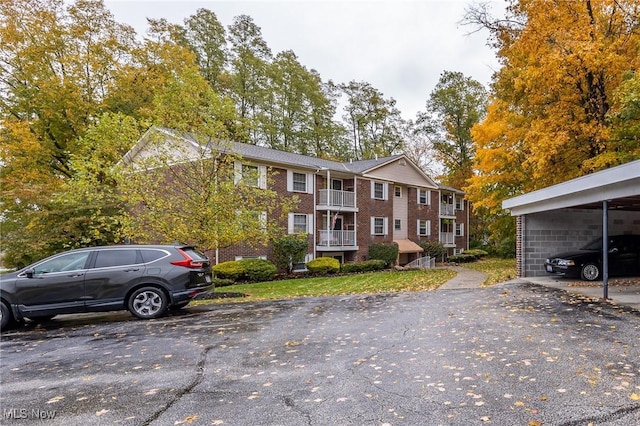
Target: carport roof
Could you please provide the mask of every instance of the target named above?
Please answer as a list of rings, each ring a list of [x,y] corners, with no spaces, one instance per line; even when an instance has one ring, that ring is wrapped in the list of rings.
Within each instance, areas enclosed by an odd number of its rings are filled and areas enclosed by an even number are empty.
[[[610,203],[608,208],[632,211],[640,211],[640,159],[622,165],[601,171],[503,201],[502,208],[510,210],[512,216],[516,216],[565,208],[602,208],[602,202],[606,200]]]

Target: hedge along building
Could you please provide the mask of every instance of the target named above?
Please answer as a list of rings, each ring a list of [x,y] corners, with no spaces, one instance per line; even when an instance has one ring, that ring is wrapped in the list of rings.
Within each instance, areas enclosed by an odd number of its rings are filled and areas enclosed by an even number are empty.
[[[237,142],[220,141],[211,143],[211,152],[234,153],[237,180],[249,171],[257,176],[254,184],[259,188],[268,188],[277,192],[280,199],[298,198],[297,207],[284,218],[262,217],[267,221],[276,219],[287,234],[307,233],[310,249],[305,261],[328,255],[344,262],[367,260],[369,248],[372,244],[397,242],[399,249],[398,263],[402,265],[422,256],[423,249],[417,244],[424,241],[440,241],[447,249],[449,254],[459,253],[468,248],[469,207],[462,191],[439,185],[403,154],[360,161],[339,162]],[[198,158],[203,146],[192,136],[164,128],[154,127],[149,129],[124,157],[122,161],[134,164],[158,153],[158,138],[172,148],[165,151],[171,151],[184,162]],[[213,255],[215,263],[253,257],[270,258],[271,247],[253,247],[248,244],[238,244],[231,247],[217,249]]]
[[[512,216],[517,216],[517,272],[519,277],[531,277],[545,275],[544,263],[546,258],[555,253],[577,249],[594,238],[617,234],[640,234],[640,159],[615,167],[571,180],[549,187],[506,200],[502,204],[503,208],[508,209]],[[603,273],[605,294],[606,298],[606,279],[607,273]]]

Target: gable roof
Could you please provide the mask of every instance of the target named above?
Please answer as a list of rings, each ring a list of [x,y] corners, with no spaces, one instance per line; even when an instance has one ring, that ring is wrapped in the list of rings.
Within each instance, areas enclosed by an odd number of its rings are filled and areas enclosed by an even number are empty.
[[[600,207],[603,200],[614,200],[622,209],[633,210],[640,210],[640,159],[619,166],[600,171],[503,201],[502,205],[503,209],[510,209],[513,216],[571,207],[587,207],[594,208]]]
[[[325,170],[363,175],[373,172],[377,169],[404,158],[425,180],[425,186],[435,187],[439,186],[417,166],[403,154],[364,160],[341,162],[268,148],[250,144],[219,140],[210,142],[205,148],[212,151],[231,152],[250,160],[307,169],[315,171]],[[192,134],[178,132],[172,129],[154,126],[149,129],[134,146],[125,155],[121,161],[133,162],[137,156],[142,155],[150,141],[151,134],[158,133],[172,139],[184,142],[183,146],[188,150],[200,150],[204,147],[198,142],[196,137]]]

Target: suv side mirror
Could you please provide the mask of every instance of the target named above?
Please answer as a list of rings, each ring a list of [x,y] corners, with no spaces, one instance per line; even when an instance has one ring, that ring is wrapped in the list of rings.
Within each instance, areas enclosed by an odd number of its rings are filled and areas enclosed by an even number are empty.
[[[33,278],[33,277],[35,273],[34,269],[27,269],[25,272],[26,277],[29,278]]]

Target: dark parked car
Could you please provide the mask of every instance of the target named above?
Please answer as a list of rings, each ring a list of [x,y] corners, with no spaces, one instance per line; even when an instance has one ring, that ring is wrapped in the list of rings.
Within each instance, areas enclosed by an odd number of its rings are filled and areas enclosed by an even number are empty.
[[[49,319],[58,314],[122,310],[129,310],[134,316],[144,319],[156,318],[162,315],[170,308],[180,308],[186,306],[193,297],[211,285],[211,268],[209,259],[192,247],[181,245],[123,245],[78,249],[58,254],[42,260],[16,272],[0,275],[0,328],[5,329],[13,323],[24,319],[41,320]]]
[[[602,279],[602,237],[592,241],[585,246],[578,250],[557,254],[545,260],[546,272],[567,277],[575,277],[590,281]],[[640,275],[640,235],[615,235],[608,238],[608,266],[610,276],[621,276]]]

